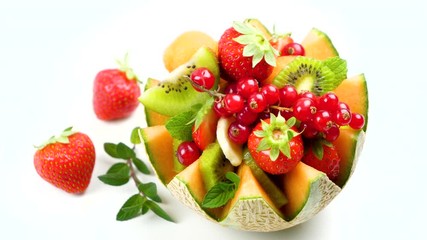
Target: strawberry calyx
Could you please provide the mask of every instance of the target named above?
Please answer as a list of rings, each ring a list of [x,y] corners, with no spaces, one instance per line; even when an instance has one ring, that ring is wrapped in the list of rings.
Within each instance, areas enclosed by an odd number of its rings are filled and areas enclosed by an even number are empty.
[[[233,21],[233,28],[238,32],[242,34],[234,39],[233,40],[244,46],[243,51],[243,57],[252,57],[252,67],[255,67],[263,58],[270,66],[276,66],[276,56],[279,56],[279,52],[272,46],[269,39],[258,29],[252,25],[247,21],[241,22]]]
[[[128,59],[128,53],[126,53],[123,59],[124,60],[118,60],[117,58],[116,63],[118,64],[119,68],[118,68],[120,71],[125,73],[127,79],[130,80],[134,80],[138,82],[138,83],[142,83],[141,82],[137,77],[133,69],[129,66]]]
[[[51,144],[58,143],[68,144],[69,142],[69,137],[77,132],[72,130],[72,127],[68,127],[60,134],[56,136],[55,135],[50,137],[49,139],[42,144],[38,146],[33,146],[36,148],[40,150],[47,146]]]
[[[323,146],[332,147],[333,147],[333,144],[330,142],[324,139],[318,139],[312,143],[312,147],[311,150],[316,158],[321,161],[323,158],[324,154],[324,150]]]
[[[258,152],[266,150],[270,150],[270,159],[273,161],[277,160],[280,154],[281,153],[287,157],[287,158],[291,158],[290,145],[290,141],[301,133],[296,132],[293,128],[296,122],[296,118],[292,117],[287,120],[279,114],[278,114],[277,118],[274,114],[271,114],[269,123],[261,119],[261,124],[262,130],[258,130],[253,133],[258,137],[262,138],[256,150]]]

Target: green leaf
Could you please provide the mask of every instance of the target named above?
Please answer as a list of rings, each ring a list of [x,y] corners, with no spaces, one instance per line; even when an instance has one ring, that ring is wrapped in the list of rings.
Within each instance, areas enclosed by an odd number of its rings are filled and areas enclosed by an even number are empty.
[[[323,158],[324,152],[323,147],[321,141],[315,141],[312,146],[312,149],[313,153],[317,159],[318,158],[320,160],[324,159]]]
[[[347,64],[346,60],[342,59],[339,57],[332,57],[324,60],[323,63],[326,66],[335,74],[336,81],[337,81],[336,86],[338,86],[343,80],[347,78]]]
[[[139,194],[134,194],[136,195],[131,196],[123,205],[119,211],[116,216],[116,220],[121,221],[123,221],[131,219],[141,214],[142,209],[144,205],[144,201],[145,201],[144,197]]]
[[[289,158],[291,157],[290,151],[290,147],[289,142],[286,142],[286,143],[279,146],[279,149],[282,154]]]
[[[252,27],[248,24],[243,23],[245,22],[240,22],[237,21],[233,22],[233,28],[238,32],[242,34],[252,34],[256,33],[256,32],[253,27]]]
[[[146,174],[150,174],[150,171],[146,164],[140,159],[136,157],[133,157],[132,160],[132,162],[141,173]]]
[[[104,151],[110,156],[114,158],[120,158],[117,152],[117,144],[111,143],[104,143]]]
[[[257,36],[253,34],[248,34],[246,35],[241,35],[233,39],[235,41],[243,45],[245,45],[256,44],[256,43],[258,40]],[[256,46],[257,49],[259,49],[259,46]],[[252,56],[251,54],[250,56]]]
[[[148,183],[142,183],[138,185],[138,189],[146,196],[156,202],[162,202],[162,201],[157,192],[157,187],[155,183],[150,182]]]
[[[177,115],[171,118],[167,121],[165,126],[166,128],[173,138],[178,139],[184,141],[188,141],[192,140],[192,129],[193,125],[191,124],[195,119],[195,112],[193,111],[187,111],[189,112],[184,112]]]
[[[237,187],[238,186],[240,182],[240,178],[236,173],[232,172],[227,172],[225,176],[226,178],[227,179],[234,183]]]
[[[135,154],[134,150],[133,150],[125,144],[121,142],[117,145],[116,152],[117,150],[117,155],[121,158],[125,160],[128,160],[135,156]]]
[[[286,122],[286,125],[290,126],[288,127],[293,127],[296,123],[296,118],[294,117],[289,118]]]
[[[204,198],[202,204],[203,207],[208,208],[214,208],[224,206],[228,201],[234,197],[237,188],[235,184],[234,183],[226,182],[220,182],[212,187],[207,193]]]
[[[145,203],[145,205],[157,215],[162,218],[168,221],[173,222],[175,221],[159,206],[159,205],[153,201],[149,200],[148,199]]]
[[[98,175],[98,179],[102,181],[103,183],[114,186],[120,186],[125,184],[129,181],[130,177],[130,170],[129,166],[125,163],[116,163],[108,170],[106,174],[99,176]]]
[[[131,134],[130,141],[132,144],[139,144],[141,143],[141,139],[140,134],[141,129],[140,127],[136,127],[132,130]]]
[[[214,102],[215,102],[214,98],[209,98],[205,103],[204,105],[198,108],[197,113],[195,117],[194,131],[196,131],[205,118],[206,115],[212,110]]]
[[[253,56],[252,63],[252,68],[253,68],[262,60],[264,56],[263,52],[259,51],[260,52],[255,52]]]
[[[270,149],[271,148],[271,144],[270,144],[268,139],[266,138],[262,138],[259,143],[256,150],[258,152]]]
[[[275,67],[276,65],[276,56],[275,52],[271,51],[266,51],[264,57],[265,61],[271,66]],[[273,50],[275,50],[274,48]]]
[[[272,161],[276,161],[279,156],[280,153],[279,148],[280,147],[274,146],[272,148],[271,146],[270,153],[270,158]]]

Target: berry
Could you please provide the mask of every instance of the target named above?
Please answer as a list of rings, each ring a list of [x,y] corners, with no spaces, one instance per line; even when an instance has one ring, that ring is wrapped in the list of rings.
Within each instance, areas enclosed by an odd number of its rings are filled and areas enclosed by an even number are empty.
[[[226,94],[223,100],[224,102],[224,107],[228,112],[233,113],[237,113],[244,109],[244,100],[242,96],[237,94]]]
[[[334,93],[330,92],[328,93],[327,93],[318,98],[318,108],[321,110],[326,110],[332,112],[336,110],[338,106],[339,100],[338,102],[338,98]]]
[[[313,100],[317,105],[318,102],[318,97],[313,93],[309,91],[303,91],[297,96],[300,98],[309,98]]]
[[[321,110],[317,112],[314,117],[313,123],[317,130],[321,131],[322,132],[327,130],[334,124],[332,120],[332,117],[329,112],[324,110]]]
[[[279,92],[280,106],[285,107],[292,107],[298,98],[298,93],[295,87],[291,85],[287,85],[280,89],[279,88]]]
[[[302,45],[298,43],[292,42],[293,43],[288,43],[288,44],[284,46],[281,52],[281,55],[284,56],[290,55],[297,56],[303,56],[305,55],[305,51],[303,46]]]
[[[267,101],[265,97],[262,93],[257,92],[257,93],[252,94],[247,100],[247,102],[249,109],[250,110],[257,113],[263,112],[267,107]]]
[[[351,122],[350,120],[349,126],[354,129],[362,129],[364,127],[365,121],[364,116],[362,114],[356,113],[352,113]]]
[[[314,138],[318,135],[319,131],[313,125],[313,123],[303,122],[301,122],[299,129],[302,133],[303,136],[307,138]]]
[[[323,132],[324,139],[330,142],[334,142],[339,136],[340,135],[340,131],[339,127],[335,124],[333,124],[329,129]]]
[[[214,102],[213,108],[218,117],[228,117],[232,115],[224,106],[224,102],[222,100],[218,99]]]
[[[118,69],[108,69],[99,72],[96,76],[94,81],[93,96],[93,106],[95,114],[99,119],[108,121],[111,120],[122,119],[130,116],[139,105],[138,99],[141,93],[137,79],[132,75]],[[134,77],[132,79],[128,76]]]
[[[245,98],[247,98],[254,93],[258,92],[259,88],[258,82],[256,79],[250,78],[246,78],[248,79],[243,79],[238,81],[237,86],[237,92]]]
[[[90,182],[95,162],[95,149],[92,141],[86,134],[72,131],[72,129],[68,127],[60,136],[49,139],[47,143],[38,148],[34,156],[34,165],[38,174],[45,180],[55,186],[69,193],[81,193],[86,190]]]
[[[228,135],[230,139],[234,142],[238,144],[242,144],[246,143],[251,132],[251,128],[245,125],[241,124],[236,121],[232,123],[231,123],[228,129]]]
[[[185,141],[180,144],[177,149],[176,155],[178,159],[179,162],[185,166],[188,166],[199,158],[201,154],[201,152],[196,143],[191,141]]]
[[[314,100],[310,98],[299,98],[295,103],[293,107],[293,112],[295,117],[299,120],[303,122],[308,122],[312,120],[317,111],[317,109]]]
[[[345,126],[349,124],[351,120],[352,115],[348,109],[342,108],[335,112],[334,119],[335,123],[341,126]]]
[[[301,161],[310,166],[314,168],[327,174],[328,178],[333,181],[336,179],[339,174],[340,165],[341,159],[335,147],[331,144],[326,144],[321,141],[317,141],[308,146],[307,152],[304,156]],[[315,147],[316,144],[319,147]]]
[[[192,81],[197,85],[209,90],[214,86],[215,82],[215,77],[211,72],[210,70],[204,67],[200,67],[200,68],[195,69],[192,73],[190,77],[191,81]],[[193,85],[196,90],[200,92],[203,92],[204,90],[197,87]]]
[[[245,106],[243,110],[236,114],[236,121],[240,123],[241,124],[249,126],[257,120],[259,116],[259,114],[254,112],[250,110],[248,106]]]
[[[267,104],[270,105],[276,104],[279,100],[279,90],[275,85],[271,84],[265,84],[260,90],[260,91],[265,97],[267,101]]]

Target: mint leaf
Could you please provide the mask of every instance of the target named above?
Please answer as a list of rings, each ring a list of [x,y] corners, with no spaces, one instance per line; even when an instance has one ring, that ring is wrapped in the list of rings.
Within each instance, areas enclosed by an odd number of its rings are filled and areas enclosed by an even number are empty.
[[[108,170],[106,174],[99,176],[98,175],[98,179],[102,181],[103,183],[114,186],[120,186],[125,184],[129,181],[130,177],[130,170],[129,166],[125,163],[116,163]]]
[[[119,157],[125,160],[127,160],[135,156],[135,154],[134,150],[129,147],[125,144],[120,142],[120,143],[117,144],[117,149],[116,147],[117,154]]]
[[[172,138],[178,139],[183,141],[187,141],[192,140],[192,132],[193,124],[192,124],[195,118],[195,114],[197,114],[193,111],[187,111],[189,112],[184,112],[177,115],[171,118],[167,121],[165,126],[169,133],[171,134]]]
[[[144,201],[145,201],[144,197],[139,194],[134,194],[136,195],[131,196],[124,204],[119,211],[116,216],[116,220],[121,221],[123,221],[131,219],[141,214],[142,209],[144,205]]]
[[[111,143],[104,143],[104,151],[110,156],[114,158],[120,158],[117,152],[117,144]]]
[[[142,183],[138,185],[138,189],[146,196],[156,202],[162,202],[161,198],[158,195],[157,191],[157,187],[154,182],[151,182],[147,183]]]
[[[196,117],[195,115],[194,131],[196,131],[199,127],[200,125],[203,121],[206,115],[209,114],[210,111],[212,111],[213,105],[215,101],[214,98],[209,98],[205,103],[205,104],[195,111],[197,111]]]
[[[162,218],[168,221],[173,222],[175,221],[159,206],[159,205],[154,202],[150,200],[147,200],[145,203],[145,205],[157,215]]]
[[[140,127],[136,127],[132,130],[131,134],[130,141],[132,144],[140,144],[141,142],[140,133],[141,129]]]
[[[146,164],[140,159],[136,157],[133,157],[132,160],[132,162],[141,173],[146,174],[150,174],[150,171]]]
[[[207,208],[215,208],[223,206],[231,199],[233,198],[237,190],[240,180],[239,176],[237,174],[230,172],[226,172],[226,182],[220,182],[213,186],[207,193],[204,198],[202,203],[202,207]]]
[[[332,58],[325,59],[323,62],[324,66],[328,67],[334,74],[335,76],[335,80],[330,90],[334,90],[338,85],[340,85],[343,80],[347,78],[347,64],[346,60],[342,59],[339,57],[330,57]]]

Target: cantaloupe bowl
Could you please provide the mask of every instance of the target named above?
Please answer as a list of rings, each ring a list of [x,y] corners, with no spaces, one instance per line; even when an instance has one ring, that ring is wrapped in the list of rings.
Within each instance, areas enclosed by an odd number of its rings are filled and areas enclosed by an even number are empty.
[[[365,124],[363,128],[358,130],[347,127],[341,127],[339,137],[331,143],[336,148],[341,159],[339,167],[339,175],[334,181],[330,180],[326,174],[300,161],[290,172],[277,176],[261,173],[255,168],[249,152],[242,151],[244,161],[232,170],[239,176],[240,181],[233,197],[223,207],[211,208],[204,208],[202,202],[207,193],[205,179],[200,169],[203,159],[198,159],[190,165],[185,167],[177,163],[176,153],[179,142],[173,137],[165,126],[176,109],[170,110],[157,107],[145,99],[143,92],[141,101],[145,109],[146,126],[140,130],[140,135],[143,142],[143,149],[158,177],[176,199],[205,218],[222,225],[246,231],[267,232],[286,229],[309,220],[323,209],[338,195],[349,180],[355,169],[364,144],[368,115],[368,91],[364,73],[346,78],[334,91],[341,101],[346,102],[352,111],[362,114],[365,118]],[[313,28],[301,42],[305,50],[305,56],[321,60],[336,56],[338,53],[328,36],[320,30]],[[206,58],[216,59],[217,50],[208,49],[217,45],[209,38],[205,38],[209,47],[203,47],[203,43],[197,42],[204,50],[191,48],[193,58],[182,60],[182,66],[175,69],[167,68],[172,73],[165,79],[180,78],[182,74],[189,75],[188,65],[207,66],[219,75],[220,68],[211,64]],[[272,79],[293,60],[293,56],[277,57],[277,65],[269,78]],[[161,81],[150,78],[146,81],[144,93],[154,88],[165,88]],[[221,149],[217,143],[204,150],[206,154],[221,155]],[[209,96],[201,94],[196,100],[203,104]],[[202,51],[206,51],[202,58],[193,57]],[[180,48],[180,43],[173,42],[174,48]],[[281,201],[276,195],[283,195],[285,200]],[[173,53],[169,52],[164,56],[173,57]],[[190,45],[187,41],[183,47]],[[215,135],[211,137],[215,140]]]

